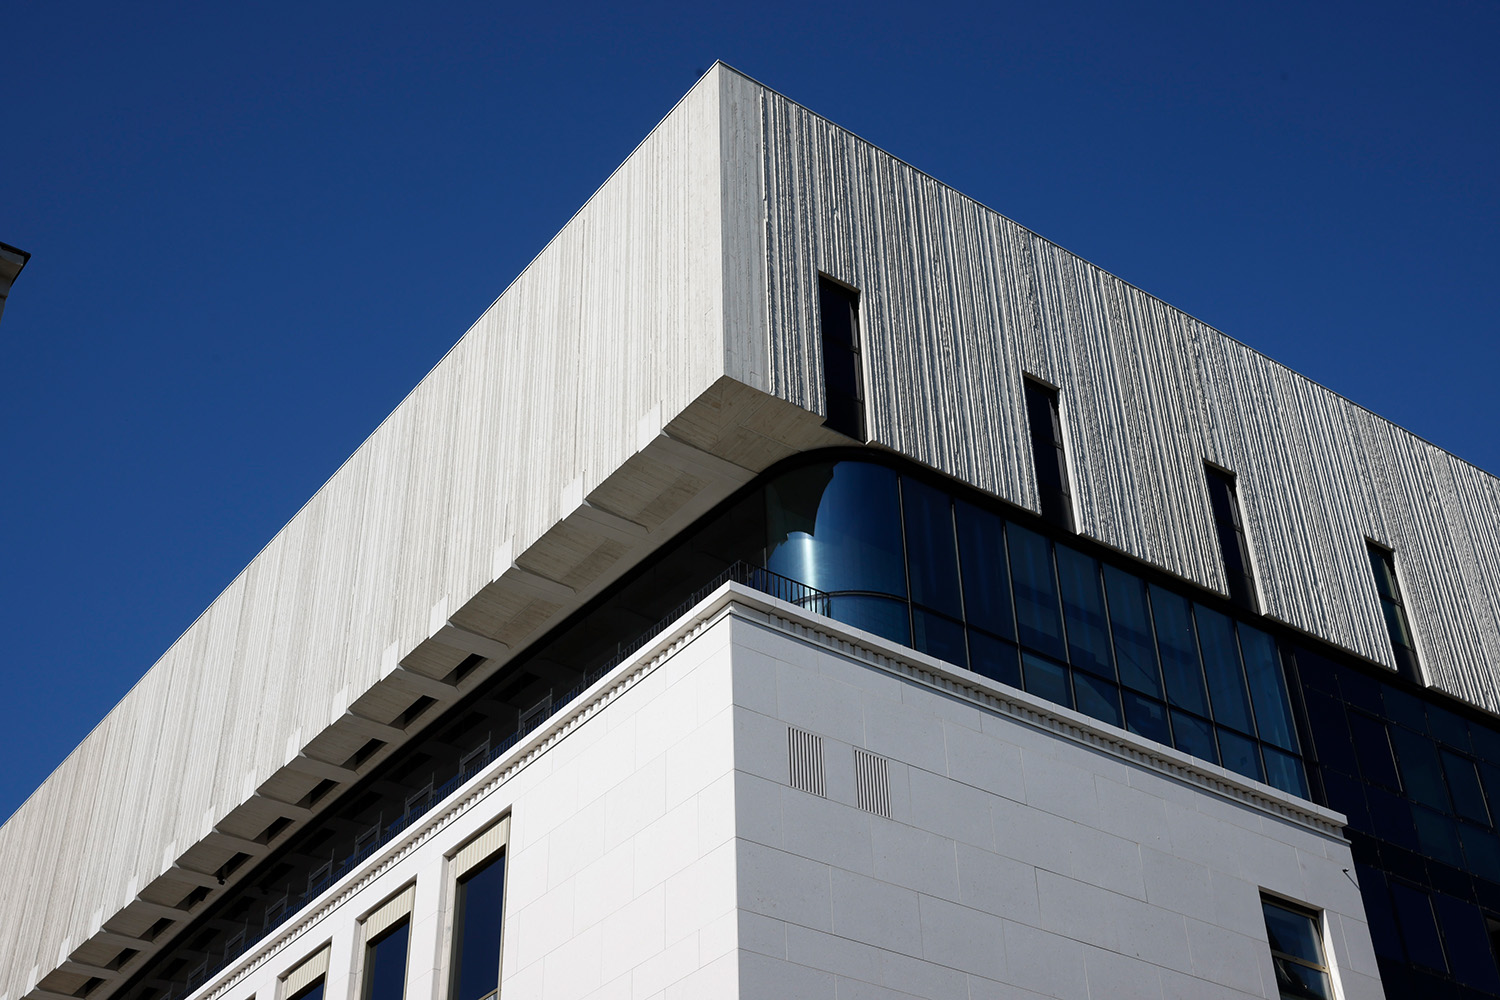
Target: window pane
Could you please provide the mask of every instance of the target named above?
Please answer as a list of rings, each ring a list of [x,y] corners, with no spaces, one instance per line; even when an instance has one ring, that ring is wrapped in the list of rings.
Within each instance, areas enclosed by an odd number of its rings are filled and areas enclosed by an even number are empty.
[[[1118,688],[1113,684],[1081,672],[1075,672],[1073,676],[1077,706],[1078,710],[1092,717],[1117,727],[1122,725]]]
[[[909,577],[912,601],[956,618],[962,615],[951,503],[948,495],[914,479],[902,477],[901,481]]]
[[[1021,645],[1060,659],[1066,656],[1062,635],[1062,626],[1049,541],[1036,533],[1010,524],[1007,531],[1016,604],[1018,635]]]
[[[1241,666],[1232,620],[1226,616],[1196,604],[1194,611],[1206,672],[1215,721],[1244,733],[1253,733],[1248,695]]]
[[[503,854],[460,882],[457,891],[454,938],[457,950],[454,963],[456,970],[452,1000],[481,1000],[497,989],[499,976],[505,859]]]
[[[1208,708],[1203,679],[1188,600],[1154,585],[1150,589],[1152,611],[1169,703],[1201,715],[1208,715]]]
[[[1067,634],[1070,660],[1074,666],[1111,679],[1115,677],[1108,636],[1103,595],[1098,563],[1093,559],[1065,546],[1055,546]]]
[[[1171,741],[1167,722],[1165,706],[1154,700],[1146,698],[1124,689],[1121,693],[1125,714],[1126,728],[1131,732],[1164,745],[1170,745]]]
[[[1110,621],[1121,682],[1128,687],[1160,697],[1161,689],[1154,642],[1150,628],[1143,581],[1106,564],[1104,571]]]
[[[972,629],[968,633],[972,670],[993,680],[1018,688],[1022,686],[1019,666],[1018,649],[1012,644]]]
[[[1390,734],[1404,790],[1409,798],[1447,813],[1450,806],[1436,748],[1429,738],[1400,727],[1391,727]]]
[[[1278,991],[1283,1000],[1330,1000],[1332,993],[1327,975],[1320,970],[1312,969],[1286,959],[1274,958],[1273,963],[1275,970]]]
[[[1428,895],[1403,883],[1392,881],[1390,887],[1398,922],[1409,959],[1412,963],[1441,972],[1446,971],[1446,963]]]
[[[1263,909],[1270,946],[1272,950],[1317,966],[1324,965],[1320,937],[1316,920],[1310,915],[1289,909],[1268,900],[1263,900]]]
[[[913,647],[944,661],[962,667],[968,666],[963,627],[956,622],[936,614],[913,608]]]
[[[324,1000],[325,992],[325,980],[320,978],[312,984],[289,998],[289,1000]]]
[[[409,938],[409,921],[405,920],[369,945],[365,969],[364,1000],[403,1000]]]
[[[889,639],[903,645],[910,645],[910,630],[908,618],[908,606],[906,602],[886,598],[861,595],[839,595],[828,598],[829,616],[839,621]]]
[[[1459,832],[1461,843],[1467,862],[1467,870],[1488,881],[1500,884],[1500,840],[1491,832],[1466,824],[1460,824]]]
[[[1220,727],[1217,731],[1223,766],[1232,771],[1256,780],[1264,780],[1257,743],[1250,739]]]
[[[768,546],[768,569],[824,591],[871,591],[906,598],[906,585],[896,473],[888,468],[861,462],[843,462],[797,469],[770,482],[766,488]]]
[[[1211,725],[1205,720],[1174,710],[1171,714],[1174,739],[1177,749],[1211,763],[1218,763],[1218,757]]]
[[[1348,715],[1348,723],[1361,773],[1365,780],[1388,788],[1399,789],[1400,785],[1390,747],[1388,729],[1384,723],[1360,712],[1350,711]]]
[[[1237,627],[1260,738],[1283,748],[1294,752],[1298,749],[1282,667],[1274,639],[1266,633],[1242,623]]]
[[[1043,698],[1066,707],[1072,706],[1068,683],[1067,668],[1029,653],[1022,653],[1022,661],[1026,690]]]
[[[1303,798],[1309,797],[1305,773],[1301,759],[1263,744],[1262,749],[1267,775],[1267,784]]]
[[[1459,847],[1455,821],[1449,817],[1430,809],[1420,806],[1412,806],[1412,812],[1421,851],[1426,856],[1456,868],[1461,868],[1464,862]]]
[[[1458,815],[1486,825],[1490,823],[1489,814],[1474,762],[1445,750],[1441,752],[1444,774]]]
[[[1009,639],[1015,639],[1014,620],[1003,532],[1003,521],[996,515],[960,501],[955,506],[965,614],[968,623]]]
[[[1452,975],[1465,985],[1491,993],[1500,992],[1500,983],[1483,916],[1476,906],[1438,892],[1433,897],[1433,904],[1443,936],[1446,954]]]

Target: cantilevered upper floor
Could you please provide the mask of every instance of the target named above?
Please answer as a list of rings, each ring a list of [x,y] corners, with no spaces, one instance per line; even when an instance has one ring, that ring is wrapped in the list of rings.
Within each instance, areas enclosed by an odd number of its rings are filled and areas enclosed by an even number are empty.
[[[1080,534],[1205,590],[1245,596],[1262,614],[1393,670],[1404,663],[1423,682],[1487,711],[1500,711],[1500,482],[1082,260],[725,66],[715,65],[409,395],[0,830],[0,997],[107,996],[211,900],[450,704],[475,690],[683,528],[777,461],[801,451],[856,442],[897,453],[1017,507],[1058,517]],[[557,684],[576,681],[579,665],[553,663]],[[1393,600],[1409,645],[1392,642]]]

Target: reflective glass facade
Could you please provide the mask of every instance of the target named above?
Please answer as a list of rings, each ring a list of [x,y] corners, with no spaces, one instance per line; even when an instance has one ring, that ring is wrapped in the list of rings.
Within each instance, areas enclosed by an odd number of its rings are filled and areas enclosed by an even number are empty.
[[[755,506],[764,505],[766,567],[826,592],[830,616],[1001,681],[1301,796],[1308,792],[1278,643],[1267,632],[1111,562],[992,506],[884,464],[848,459],[804,465],[774,478],[742,505],[741,519],[753,523]]]

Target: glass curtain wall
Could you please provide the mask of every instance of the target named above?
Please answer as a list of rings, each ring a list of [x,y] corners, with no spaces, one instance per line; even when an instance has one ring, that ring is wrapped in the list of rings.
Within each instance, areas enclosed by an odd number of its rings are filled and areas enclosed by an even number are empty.
[[[884,464],[852,460],[804,465],[772,479],[734,517],[742,526],[754,520],[745,510],[764,505],[766,568],[826,592],[832,617],[1079,711],[1300,796],[1308,793],[1284,670],[1271,635],[957,495]]]

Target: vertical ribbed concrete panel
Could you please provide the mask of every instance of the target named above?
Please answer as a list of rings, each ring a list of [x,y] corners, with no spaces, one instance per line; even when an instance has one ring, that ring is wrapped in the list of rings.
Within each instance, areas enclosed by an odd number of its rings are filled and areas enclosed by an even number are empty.
[[[816,307],[819,271],[860,288],[870,439],[1021,506],[1040,510],[1029,454],[1022,391],[1023,372],[1059,386],[1081,532],[1207,588],[1226,591],[1202,472],[1205,459],[1236,471],[1266,613],[1388,667],[1394,664],[1366,556],[1366,536],[1395,548],[1425,671],[1432,685],[1490,710],[1500,710],[1500,484],[1493,478],[1037,236],[773,92],[762,90],[770,391],[816,412],[825,412]]]
[[[459,608],[636,453],[639,447],[725,376],[724,304],[726,268],[720,242],[724,179],[720,111],[725,74],[716,68],[674,109],[422,382],[0,830],[0,994],[19,999],[47,974],[340,716],[351,701],[380,680],[388,648],[403,657],[433,633],[433,607]],[[764,340],[741,329],[737,360]],[[733,362],[745,373],[766,368],[752,359]]]

